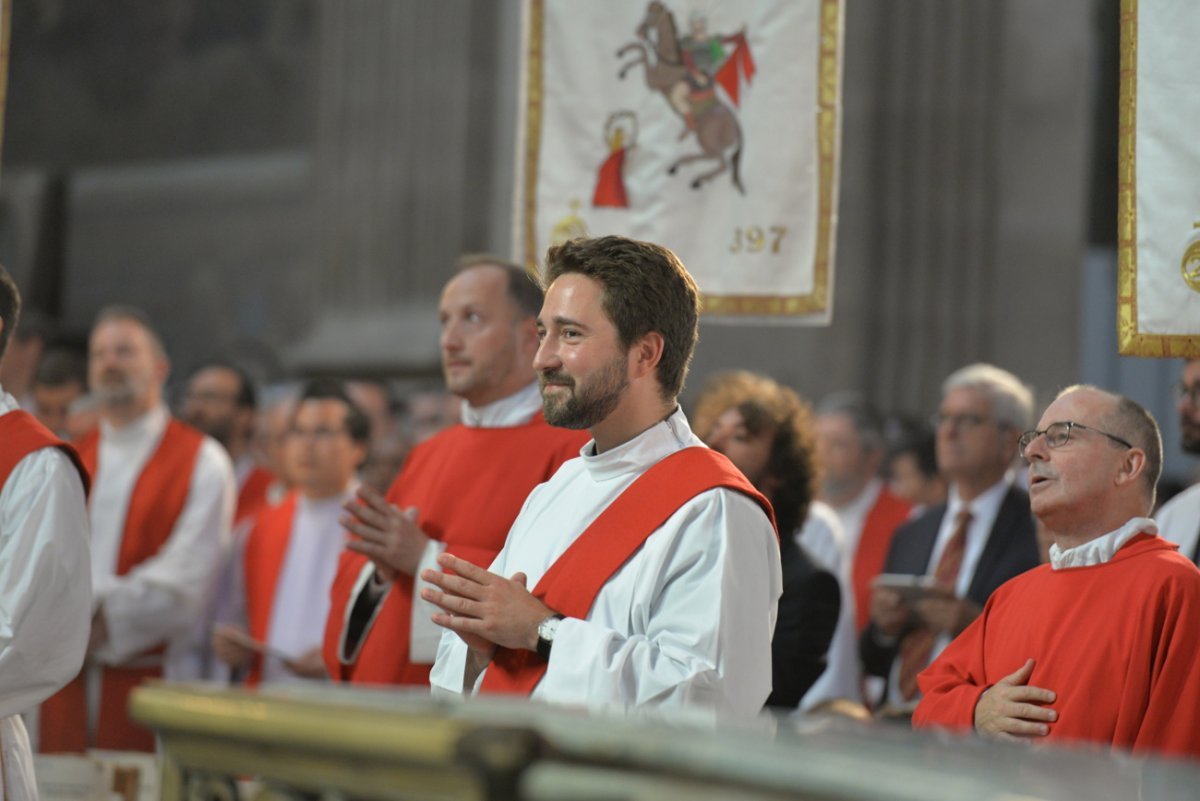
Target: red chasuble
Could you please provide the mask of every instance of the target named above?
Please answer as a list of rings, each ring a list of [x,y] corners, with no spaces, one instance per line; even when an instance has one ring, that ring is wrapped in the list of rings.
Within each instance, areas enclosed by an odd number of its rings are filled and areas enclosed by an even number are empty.
[[[414,449],[387,495],[389,502],[401,508],[418,507],[418,525],[432,538],[443,541],[455,555],[486,568],[494,560],[529,493],[537,485],[549,479],[563,462],[575,457],[588,439],[587,433],[548,426],[539,412],[527,425],[499,428],[452,426]],[[410,642],[413,578],[402,575],[388,591],[365,634],[357,654],[340,654],[354,588],[368,559],[348,550],[342,555],[331,593],[330,615],[326,627],[324,649],[326,665],[333,679],[368,684],[427,685],[431,665],[410,661]]]
[[[1037,660],[1028,684],[1055,691],[1058,720],[1049,724],[1049,735],[1033,741],[1088,742],[1136,752],[1200,758],[1200,729],[1195,718],[1200,706],[1200,672],[1195,668],[1200,651],[1200,571],[1170,543],[1158,537],[1137,535],[1107,563],[1055,571],[1044,564],[1005,583],[990,597],[982,614],[918,677],[924,697],[914,713],[913,726],[973,730],[975,706],[983,692],[1032,658]]]
[[[769,503],[724,455],[702,447],[689,447],[667,456],[642,474],[612,502],[548,569],[533,591],[533,595],[557,612],[567,617],[586,619],[599,591],[642,545],[649,536],[656,531],[687,502],[706,491],[722,487],[741,492],[757,502],[776,529],[773,511]],[[480,686],[481,693],[530,694],[547,670],[548,662],[536,653],[522,649],[514,650],[500,647],[496,652]]]
[[[290,492],[282,502],[261,511],[246,541],[244,552],[244,568],[248,631],[251,637],[265,644],[269,633],[278,583],[290,540],[297,502],[296,492]],[[245,682],[250,686],[257,686],[262,680],[262,657],[257,655]],[[314,587],[313,592],[325,590]]]
[[[854,553],[852,571],[852,585],[854,593],[857,631],[861,632],[870,620],[871,582],[882,572],[893,536],[897,528],[909,518],[911,507],[907,502],[895,496],[883,486],[875,503],[866,516],[861,534]]]
[[[115,574],[123,576],[140,563],[156,555],[167,541],[186,503],[197,456],[204,438],[201,433],[171,418],[157,448],[148,460],[134,486],[126,516]],[[162,664],[144,667],[103,666],[102,671],[102,693],[94,741],[89,742],[87,723],[86,666],[79,676],[41,706],[40,749],[44,753],[85,751],[89,747],[118,750],[154,751],[154,738],[152,732],[129,719],[127,707],[130,693],[143,679],[162,677]],[[98,466],[99,432],[94,430],[79,441],[79,453],[86,468],[94,474]],[[159,655],[164,651],[162,646],[145,653],[143,657]]]
[[[19,409],[0,415],[0,489],[2,489],[12,471],[16,468],[17,464],[29,454],[46,447],[55,447],[60,449],[71,459],[79,473],[86,493],[90,486],[90,477],[88,472],[75,449],[58,438],[32,415]]]
[[[239,490],[233,523],[235,527],[244,520],[251,519],[268,506],[268,492],[275,479],[274,475],[269,471],[261,467],[254,467],[247,476]]]

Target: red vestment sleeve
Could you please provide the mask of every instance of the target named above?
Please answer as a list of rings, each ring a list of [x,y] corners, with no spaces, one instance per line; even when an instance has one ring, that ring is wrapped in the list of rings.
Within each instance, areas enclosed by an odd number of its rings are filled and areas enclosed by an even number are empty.
[[[918,684],[923,696],[913,714],[912,724],[914,728],[944,728],[959,731],[974,731],[974,711],[981,695],[991,686],[986,679],[984,651],[985,632],[993,601],[989,600],[982,613],[957,637],[943,651],[918,677]]]

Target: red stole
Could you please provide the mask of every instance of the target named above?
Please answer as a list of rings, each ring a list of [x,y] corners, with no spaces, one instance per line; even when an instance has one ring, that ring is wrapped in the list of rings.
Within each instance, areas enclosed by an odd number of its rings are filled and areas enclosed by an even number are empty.
[[[127,511],[115,574],[124,575],[140,563],[156,555],[168,539],[186,503],[197,456],[203,440],[202,434],[174,419],[170,419],[157,448],[149,458],[134,486]],[[119,750],[154,751],[153,733],[129,719],[127,707],[130,692],[145,679],[162,677],[162,665],[142,667],[102,666],[102,692],[94,742],[88,742],[86,677],[87,665],[70,684],[41,705],[40,750],[45,753],[85,751],[89,747]],[[78,448],[84,466],[94,474],[98,466],[99,431],[94,430],[80,440]],[[144,656],[162,654],[161,646],[148,652]]]
[[[856,607],[856,630],[861,632],[870,620],[871,583],[883,570],[892,539],[897,528],[908,519],[912,507],[906,502],[892,494],[883,486],[875,503],[864,520],[863,527],[853,558],[852,581]]]
[[[0,415],[0,480],[0,489],[4,486],[10,474],[24,457],[42,448],[55,447],[63,451],[71,460],[80,474],[86,495],[90,487],[90,475],[75,448],[62,441],[32,415],[24,411],[16,410]]]
[[[703,447],[689,447],[664,458],[642,474],[611,503],[575,540],[547,571],[534,589],[533,595],[565,617],[586,618],[600,590],[657,529],[687,502],[705,491],[722,487],[740,492],[758,502],[775,528],[773,511],[767,499],[757,492],[740,471],[723,455]],[[531,650],[498,648],[480,686],[481,692],[529,695],[547,670],[549,663]]]
[[[233,522],[235,526],[244,520],[252,518],[268,506],[268,492],[275,479],[274,475],[263,467],[254,467],[247,476],[239,491]]]
[[[549,479],[562,463],[577,456],[588,439],[587,433],[548,426],[539,411],[524,425],[497,428],[453,426],[414,448],[386,498],[399,508],[418,507],[418,524],[429,537],[445,542],[452,553],[486,569],[498,553],[527,496],[535,486]],[[400,575],[377,607],[375,619],[361,637],[357,658],[350,664],[342,663],[340,650],[354,590],[368,559],[352,551],[343,551],[331,592],[331,603],[324,645],[326,666],[334,680],[365,684],[428,686],[429,663],[412,662],[410,651],[413,587],[413,577]]]
[[[250,636],[265,644],[274,608],[276,590],[290,540],[297,502],[297,493],[291,492],[280,504],[266,508],[260,513],[246,542],[244,554],[244,569],[248,627]],[[246,680],[247,686],[257,686],[262,680],[262,657],[257,655]]]

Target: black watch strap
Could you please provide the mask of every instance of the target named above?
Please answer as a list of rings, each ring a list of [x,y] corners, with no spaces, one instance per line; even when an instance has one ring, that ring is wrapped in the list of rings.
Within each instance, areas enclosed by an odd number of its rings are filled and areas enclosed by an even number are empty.
[[[549,660],[553,642],[553,629],[557,627],[557,622],[563,620],[564,616],[560,614],[554,614],[549,617],[539,625],[538,638],[536,648],[537,654],[546,660]],[[551,631],[549,637],[545,636],[545,630],[547,626],[552,620],[555,624]]]

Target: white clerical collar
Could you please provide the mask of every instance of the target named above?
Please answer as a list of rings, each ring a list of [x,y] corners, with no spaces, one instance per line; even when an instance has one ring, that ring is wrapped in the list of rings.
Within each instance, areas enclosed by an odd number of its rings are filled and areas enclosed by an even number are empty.
[[[0,386],[0,414],[4,414],[19,409],[20,407],[14,396],[6,392]]]
[[[124,426],[118,427],[113,426],[110,422],[102,418],[100,422],[101,434],[106,441],[118,443],[127,443],[139,441],[144,437],[160,435],[165,428],[169,418],[169,413],[165,405],[159,404]]]
[[[702,443],[693,435],[686,417],[681,408],[677,407],[671,415],[626,442],[600,454],[595,453],[595,442],[591,439],[581,450],[582,463],[594,481],[603,481],[617,478],[632,472],[642,472],[665,457],[685,447]]]
[[[945,519],[955,520],[960,512],[965,508],[969,508],[974,519],[979,520],[990,520],[994,522],[1000,507],[1011,485],[1013,476],[1007,472],[1000,480],[968,503],[963,500],[956,485],[951,485],[948,495],[947,508]],[[987,528],[990,532],[991,525]]]
[[[513,427],[525,424],[542,408],[541,397],[537,382],[535,381],[515,393],[486,405],[479,407],[472,407],[465,399],[461,405],[461,422],[466,427],[489,428],[502,428]]]
[[[1144,517],[1135,517],[1119,528],[1102,536],[1066,550],[1060,549],[1056,542],[1049,547],[1050,564],[1053,570],[1090,566],[1107,563],[1131,538],[1142,533],[1157,536],[1158,528],[1154,520]]]

